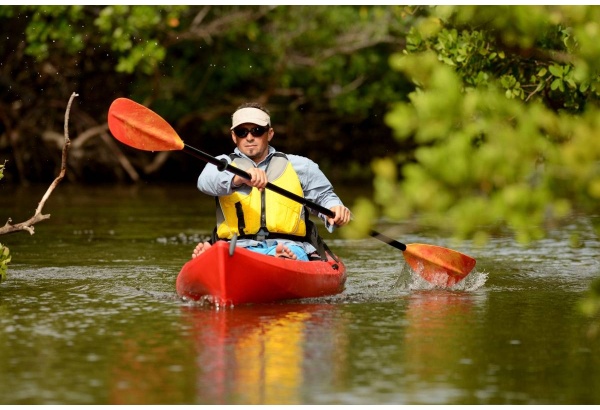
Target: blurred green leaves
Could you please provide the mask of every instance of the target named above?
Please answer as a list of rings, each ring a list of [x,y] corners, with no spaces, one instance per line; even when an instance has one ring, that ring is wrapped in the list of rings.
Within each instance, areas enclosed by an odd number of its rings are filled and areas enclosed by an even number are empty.
[[[593,281],[584,298],[579,301],[577,307],[582,314],[593,320],[588,329],[588,336],[591,338],[596,338],[600,333],[600,278],[593,279]]]
[[[150,74],[156,69],[157,65],[165,59],[166,49],[164,44],[166,29],[177,27],[180,15],[187,10],[187,6],[138,6],[114,5],[97,8],[71,5],[67,6],[19,6],[19,9],[3,7],[5,15],[12,15],[16,13],[30,13],[30,21],[25,30],[27,45],[24,52],[41,61],[47,59],[51,53],[60,50],[68,54],[72,54],[84,51],[86,47],[98,45],[106,46],[118,55],[117,72],[132,73],[137,69],[146,74]],[[92,20],[93,27],[87,27],[90,23],[89,13],[98,13]]]
[[[389,203],[389,194],[375,197],[385,215],[406,217],[413,216],[445,228],[456,237],[484,242],[490,233],[509,227],[521,243],[543,238],[547,221],[560,219],[575,209],[594,210],[600,198],[600,140],[597,84],[599,63],[597,53],[584,47],[588,40],[580,42],[576,34],[596,26],[597,9],[584,13],[577,7],[536,6],[532,7],[476,6],[454,7],[429,7],[408,34],[406,51],[390,57],[391,67],[411,79],[415,86],[407,101],[396,103],[385,118],[399,140],[417,142],[412,162],[401,164],[401,171],[396,181],[386,180],[386,190],[398,192],[399,199]],[[374,167],[378,180],[381,169]]]
[[[58,42],[60,47],[69,53],[75,53],[81,51],[85,45],[79,26],[84,19],[82,6],[23,6],[27,12],[31,13],[31,19],[25,30],[25,35],[27,42],[27,46],[25,52],[39,60],[43,60],[49,57],[50,50],[50,46]]]
[[[10,252],[8,247],[5,246],[0,243],[0,283],[6,279],[7,269],[8,264],[11,260]]]
[[[103,42],[111,45],[111,49],[120,53],[119,61],[116,67],[117,72],[133,73],[137,68],[146,74],[153,74],[158,64],[164,60],[166,55],[166,49],[162,42],[169,27],[177,27],[180,15],[187,10],[187,6],[135,6],[113,5],[102,8],[94,22],[99,30]]]

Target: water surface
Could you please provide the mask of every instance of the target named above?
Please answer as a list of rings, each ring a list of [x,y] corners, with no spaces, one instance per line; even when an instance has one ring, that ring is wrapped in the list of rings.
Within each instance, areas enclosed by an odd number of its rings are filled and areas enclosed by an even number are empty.
[[[197,242],[210,233],[213,223],[214,202],[188,186],[78,187],[65,184],[58,187],[43,209],[52,218],[36,225],[36,234],[21,233],[0,236],[0,241],[10,247],[13,261],[9,266],[8,279],[0,287],[0,404],[600,404],[600,341],[591,331],[593,322],[579,314],[577,306],[594,278],[600,276],[599,242],[591,228],[591,216],[581,216],[553,231],[549,238],[524,248],[508,237],[496,237],[484,249],[455,243],[430,231],[414,232],[410,224],[380,225],[377,229],[406,243],[428,243],[457,249],[478,259],[475,271],[453,289],[436,289],[403,268],[403,253],[374,239],[351,241],[322,232],[331,248],[343,258],[349,270],[345,292],[335,296],[254,306],[217,307],[180,301],[175,292],[175,278]],[[46,187],[9,188],[0,184],[0,218],[21,222],[32,215]],[[581,246],[571,247],[571,234],[578,233]]]

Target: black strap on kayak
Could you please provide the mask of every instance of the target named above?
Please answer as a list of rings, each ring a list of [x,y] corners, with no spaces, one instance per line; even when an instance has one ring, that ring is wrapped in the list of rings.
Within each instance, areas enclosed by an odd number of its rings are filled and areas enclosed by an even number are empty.
[[[326,244],[319,234],[317,226],[307,216],[306,218],[307,234],[305,238],[310,243],[315,247],[319,256],[321,260],[326,261],[327,259],[327,254],[329,254],[333,260],[339,263],[339,261],[333,253]]]

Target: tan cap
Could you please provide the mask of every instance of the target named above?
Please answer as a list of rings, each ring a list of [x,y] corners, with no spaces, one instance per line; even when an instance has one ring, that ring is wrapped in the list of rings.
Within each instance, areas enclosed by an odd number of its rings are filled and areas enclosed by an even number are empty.
[[[241,124],[248,123],[256,124],[261,126],[265,126],[270,125],[270,118],[268,114],[261,110],[257,108],[250,107],[246,107],[238,110],[233,114],[232,119],[232,125],[231,130]]]

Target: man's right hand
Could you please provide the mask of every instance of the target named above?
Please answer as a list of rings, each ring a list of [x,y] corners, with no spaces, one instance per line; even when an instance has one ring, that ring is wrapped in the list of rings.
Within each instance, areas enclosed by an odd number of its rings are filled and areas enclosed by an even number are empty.
[[[252,178],[249,180],[244,178],[237,175],[233,178],[232,182],[234,186],[240,186],[241,184],[245,184],[252,187],[255,187],[261,191],[265,188],[268,182],[266,173],[264,170],[256,168],[251,168],[246,171],[250,176]]]

